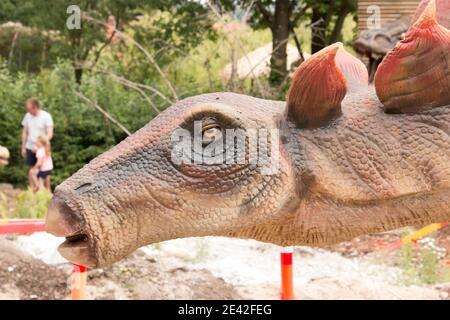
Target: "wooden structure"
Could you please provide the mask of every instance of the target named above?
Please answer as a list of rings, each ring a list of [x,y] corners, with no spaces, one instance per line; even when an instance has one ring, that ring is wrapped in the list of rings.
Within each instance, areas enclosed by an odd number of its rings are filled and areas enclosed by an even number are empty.
[[[372,15],[379,13],[381,27],[387,23],[393,22],[405,15],[412,16],[415,12],[421,0],[358,0],[358,29],[359,33],[365,31],[372,23],[374,16]]]

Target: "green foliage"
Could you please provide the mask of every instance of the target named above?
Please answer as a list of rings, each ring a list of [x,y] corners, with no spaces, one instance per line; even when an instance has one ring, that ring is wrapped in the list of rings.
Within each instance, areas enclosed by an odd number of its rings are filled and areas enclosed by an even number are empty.
[[[75,70],[75,75],[77,82],[81,82],[81,78],[84,71],[82,65],[94,65],[106,47],[110,44],[112,40],[105,30],[105,25],[111,15],[115,18],[116,26],[119,30],[126,29],[130,21],[134,21],[133,35],[140,42],[149,49],[162,50],[157,63],[163,64],[178,53],[187,53],[189,49],[197,45],[202,41],[205,32],[213,35],[211,27],[212,22],[206,14],[205,6],[198,1],[184,0],[171,1],[167,0],[67,0],[18,0],[13,2],[7,1],[0,4],[0,11],[8,11],[9,15],[0,15],[0,23],[11,21],[19,22],[28,27],[45,32],[57,32],[60,40],[56,49],[60,58],[72,60]],[[67,29],[66,22],[69,17],[66,9],[72,5],[76,5],[81,9],[83,16],[80,29]],[[32,41],[28,43],[17,43],[18,51],[24,50],[22,46],[34,48],[34,52],[42,52],[42,43]],[[27,63],[33,64],[39,60],[31,54],[25,57]],[[150,24],[141,25],[137,23],[144,17],[152,17]],[[6,45],[3,51],[9,52],[11,47]],[[134,60],[142,60],[142,53],[138,52],[141,56]],[[7,57],[4,52],[2,57]]]
[[[26,218],[35,219],[44,218],[47,212],[49,204],[52,198],[52,194],[44,189],[38,192],[34,193],[31,189],[27,189],[27,190],[20,192],[16,197],[14,201],[15,203],[15,208],[14,210],[10,207],[11,203],[8,203],[7,197],[0,192],[0,218],[6,219],[11,218]]]
[[[103,108],[127,127],[132,132],[140,128],[156,115],[154,111],[138,93],[129,90],[103,76],[96,74],[87,76],[85,82],[81,87],[74,84],[70,63],[61,62],[52,71],[44,71],[37,76],[21,74],[11,75],[4,65],[0,70],[0,129],[0,143],[8,148],[11,153],[10,165],[0,170],[0,181],[23,185],[27,182],[26,169],[20,154],[21,142],[21,133],[20,123],[24,115],[24,103],[30,97],[36,97],[41,100],[43,109],[51,113],[55,123],[55,136],[52,142],[53,155],[55,166],[55,172],[52,178],[53,184],[58,184],[99,154],[105,151],[125,138],[126,134],[110,122],[91,106],[74,95],[74,90],[79,90],[99,104]]]
[[[402,261],[401,259],[402,273],[401,282],[406,285],[421,284],[433,284],[448,281],[448,278],[450,270],[445,264],[441,265],[441,262],[445,255],[443,249],[436,246],[435,239],[427,237],[419,241],[417,245],[409,243],[404,245],[401,250]]]
[[[61,40],[56,32],[44,32],[40,30],[23,26],[18,23],[8,23],[0,26],[0,55],[8,60],[8,68],[12,71],[16,71],[23,70],[27,72],[39,72],[42,68],[49,67],[57,62],[57,57],[62,53],[58,50],[61,48]]]
[[[44,218],[47,213],[48,206],[52,198],[52,194],[46,190],[41,190],[35,193],[31,189],[27,189],[19,194],[16,199],[16,208],[13,215],[14,218],[26,218],[37,219]]]
[[[0,191],[0,219],[4,219],[8,217],[8,213],[9,209],[7,200],[6,196],[2,193]]]

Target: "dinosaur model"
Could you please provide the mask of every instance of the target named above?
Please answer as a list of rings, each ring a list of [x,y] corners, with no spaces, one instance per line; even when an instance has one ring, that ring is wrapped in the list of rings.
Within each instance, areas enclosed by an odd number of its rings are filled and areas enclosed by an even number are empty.
[[[412,16],[404,15],[395,21],[384,25],[380,28],[369,29],[362,32],[356,41],[353,43],[353,47],[356,52],[362,56],[368,58],[369,62],[368,66],[369,74],[369,81],[372,82],[374,78],[377,69],[383,59],[396,45],[401,40],[402,40],[410,25]]]
[[[402,15],[396,20],[380,27],[381,28],[370,28],[367,30],[363,31],[353,45],[355,51],[368,59],[369,81],[372,82],[374,78],[377,69],[385,56],[395,47],[397,43],[403,39],[412,22],[416,21],[419,17],[421,13],[429,2],[429,0],[422,1],[415,15]],[[443,26],[450,29],[450,15],[448,14],[450,5],[450,1],[446,0],[437,0],[437,21]]]
[[[105,266],[121,259],[141,246],[176,238],[200,236],[224,236],[251,239],[283,245],[303,245],[320,246],[344,241],[363,234],[381,232],[405,226],[450,220],[450,31],[436,21],[436,1],[428,1],[402,41],[387,55],[377,72],[374,86],[368,86],[368,74],[364,64],[344,50],[342,44],[334,44],[315,54],[296,69],[286,102],[265,100],[232,93],[213,93],[192,97],[176,103],[120,144],[96,158],[56,188],[47,217],[47,232],[67,239],[58,249],[69,261],[91,267]],[[272,151],[263,154],[277,157],[278,166],[266,172],[267,162],[252,161],[264,147]],[[265,132],[266,144],[254,146],[254,132]],[[227,135],[236,129],[246,132],[243,141]],[[215,162],[205,160],[221,154],[229,161]],[[200,143],[189,144],[199,136]],[[245,148],[235,148],[241,141]]]

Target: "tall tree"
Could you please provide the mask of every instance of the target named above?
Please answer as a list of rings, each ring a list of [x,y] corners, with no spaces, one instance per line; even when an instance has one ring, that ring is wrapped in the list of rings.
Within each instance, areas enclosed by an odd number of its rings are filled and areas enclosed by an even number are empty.
[[[301,45],[294,31],[300,22],[308,19],[311,23],[312,39],[311,51],[314,53],[331,43],[338,41],[341,36],[344,21],[348,14],[356,9],[356,0],[325,0],[321,1],[313,0],[215,0],[214,3],[222,6],[228,9],[232,9],[238,6],[254,6],[253,14],[250,21],[253,27],[260,28],[270,28],[272,35],[272,43],[273,49],[271,59],[271,64],[270,81],[272,85],[276,86],[282,83],[287,75],[287,45],[290,35],[294,38],[297,47],[301,54]]]
[[[312,34],[311,45],[311,52],[316,53],[328,45],[340,40],[345,19],[352,12],[356,11],[357,4],[357,0],[325,0],[321,1],[309,1],[309,5],[311,8],[311,30]]]
[[[303,1],[277,0],[260,0],[255,2],[256,9],[253,18],[253,23],[258,26],[265,26],[270,28],[272,35],[272,50],[271,63],[270,82],[274,85],[278,85],[283,82],[287,75],[287,47],[290,34],[303,16],[307,7]]]
[[[134,17],[135,12],[133,11],[141,1],[135,0],[124,1],[104,0],[80,0],[76,1],[68,0],[35,0],[31,1],[25,0],[17,0],[13,3],[9,0],[3,5],[6,9],[11,11],[11,15],[7,16],[0,16],[3,20],[7,19],[13,21],[21,22],[24,25],[36,28],[42,30],[48,30],[57,31],[64,40],[65,47],[64,56],[71,59],[73,63],[75,76],[77,82],[81,82],[83,71],[83,64],[90,54],[99,55],[101,52],[94,52],[98,43],[104,43],[98,50],[102,50],[107,46],[111,39],[108,38],[105,28],[100,26],[91,24],[81,19],[79,25],[69,28],[67,23],[69,19],[77,19],[76,15],[76,11],[69,10],[70,7],[77,6],[82,14],[88,15],[106,23],[109,16],[114,16],[117,24],[120,26]]]
[[[8,21],[15,21],[40,30],[48,30],[57,31],[64,44],[64,49],[61,53],[61,57],[71,59],[73,65],[76,82],[81,83],[86,61],[91,60],[95,61],[99,59],[101,53],[109,45],[116,34],[109,32],[105,25],[112,16],[116,28],[122,30],[138,17],[147,16],[152,16],[151,26],[146,30],[137,26],[133,35],[148,43],[155,38],[180,51],[185,50],[191,46],[199,43],[203,36],[202,32],[211,25],[209,20],[205,18],[201,19],[196,17],[206,12],[205,6],[198,1],[190,0],[54,0],[6,0],[0,3],[0,23]],[[67,9],[74,5],[81,9],[82,17],[80,28],[68,28],[67,21],[73,17],[74,11]],[[158,43],[153,40],[153,47],[148,49],[158,49]]]

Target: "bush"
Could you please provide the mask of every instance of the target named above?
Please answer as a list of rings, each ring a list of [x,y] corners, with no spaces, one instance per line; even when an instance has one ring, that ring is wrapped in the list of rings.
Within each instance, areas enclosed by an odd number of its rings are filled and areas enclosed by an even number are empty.
[[[15,209],[13,210],[10,205],[5,195],[0,192],[0,219],[17,218],[31,218],[33,219],[44,218],[47,212],[48,206],[52,198],[52,194],[45,189],[35,193],[31,189],[27,189],[27,190],[20,192],[14,200],[15,204]]]
[[[402,273],[401,282],[406,285],[421,284],[433,284],[443,282],[448,282],[449,269],[445,262],[445,249],[438,247],[434,238],[430,237],[427,237],[420,240],[415,244],[408,243],[403,246],[401,251],[402,259]]]
[[[8,217],[8,204],[6,196],[2,193],[0,191],[0,218],[2,218],[4,219]]]
[[[24,74],[20,73],[13,75],[9,72],[4,64],[0,64],[0,144],[8,147],[11,153],[11,160],[9,166],[0,171],[0,180],[18,185],[25,185],[27,181],[27,172],[20,154],[21,142],[21,129],[20,124],[25,112],[24,103],[29,97],[36,97],[40,99],[43,109],[51,113],[55,123],[55,136],[52,142],[53,155],[55,166],[55,170],[52,178],[53,184],[59,184],[89,161],[125,138],[126,134],[115,126],[91,106],[74,95],[73,91],[78,90],[95,101],[103,108],[133,132],[140,128],[153,118],[156,114],[148,104],[136,91],[132,91],[100,75],[86,75],[82,86],[77,86],[72,77],[72,66],[66,62],[61,62],[50,71],[46,70],[37,75]]]
[[[9,71],[5,62],[0,61],[0,144],[6,146],[11,152],[10,165],[0,172],[0,181],[24,186],[27,182],[27,171],[20,153],[21,143],[21,131],[20,124],[25,112],[24,105],[27,98],[36,97],[41,101],[42,108],[52,114],[55,124],[55,134],[52,145],[55,168],[51,183],[56,186],[98,155],[115,145],[126,137],[125,133],[107,119],[90,105],[76,96],[73,91],[81,92],[108,112],[131,132],[138,130],[156,116],[156,112],[144,97],[138,92],[114,81],[109,73],[124,75],[128,79],[152,86],[172,98],[170,91],[153,66],[145,59],[127,60],[135,56],[126,50],[121,56],[123,48],[119,45],[104,53],[97,65],[97,70],[107,70],[106,74],[85,71],[81,85],[76,84],[73,75],[73,64],[69,61],[60,60],[50,69],[42,69],[38,74],[17,72],[13,73]],[[210,92],[229,90],[258,97],[273,98],[283,98],[288,87],[276,91],[276,97],[267,92],[266,79],[257,79],[264,85],[256,86],[248,78],[230,87],[228,82],[220,78],[220,71],[230,58],[230,54],[217,54],[217,52],[231,52],[230,44],[221,38],[216,41],[206,40],[199,46],[163,66],[166,73],[177,92],[180,98]],[[253,31],[247,28],[240,35],[240,41],[246,53],[270,41],[270,33],[266,31]],[[149,91],[145,91],[160,111],[168,107],[168,102]],[[148,69],[153,72],[137,72]]]

